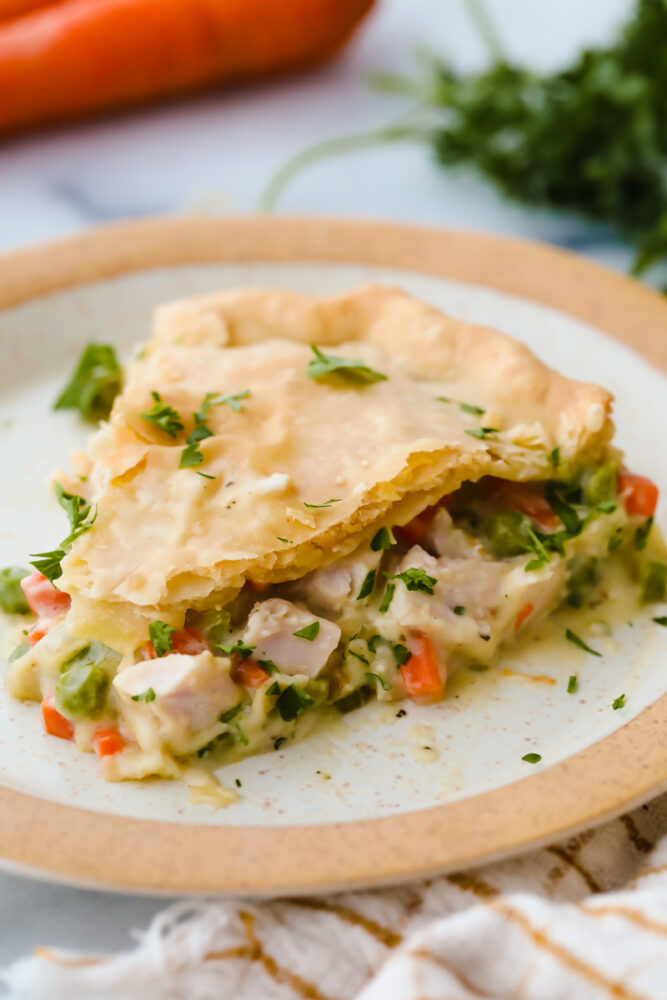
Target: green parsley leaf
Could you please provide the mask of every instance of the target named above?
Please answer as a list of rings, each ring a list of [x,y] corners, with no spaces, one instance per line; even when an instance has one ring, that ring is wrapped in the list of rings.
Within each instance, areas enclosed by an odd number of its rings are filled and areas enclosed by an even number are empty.
[[[217,478],[215,475],[206,474],[206,473],[196,470],[195,469],[195,473],[203,478],[210,480],[213,480]]]
[[[245,644],[239,639],[235,644],[219,645],[218,648],[228,655],[237,655],[244,659],[249,658],[256,647]]]
[[[156,698],[156,694],[153,688],[151,686],[142,693],[132,696],[131,695],[131,700],[137,702],[141,702],[148,703],[153,702]]]
[[[205,419],[211,407],[224,404],[228,405],[236,412],[241,412],[243,408],[241,401],[249,397],[251,393],[249,389],[243,391],[235,394],[228,394],[224,395],[219,393],[210,392],[205,395],[201,408],[194,415],[197,424],[201,424],[205,423]]]
[[[458,403],[460,410],[468,414],[480,416],[485,413],[485,408],[483,408],[470,404],[463,402]]]
[[[149,637],[152,645],[157,657],[161,657],[173,651],[172,637],[176,629],[164,622],[158,620],[149,624]]]
[[[54,404],[54,409],[77,409],[85,420],[94,421],[105,419],[109,416],[115,397],[121,392],[123,381],[123,374],[113,347],[109,345],[90,343],[84,349],[79,358],[72,377]]]
[[[281,688],[277,681],[275,681],[267,688],[266,693],[269,696],[279,696],[281,692]]]
[[[541,755],[533,752],[525,754],[521,759],[526,762],[533,764],[539,763],[542,759]]]
[[[155,391],[150,392],[155,404],[147,411],[140,412],[139,416],[145,421],[154,425],[168,435],[173,438],[177,437],[178,433],[184,429],[184,425],[179,414],[174,408],[167,404],[163,403],[159,393]]]
[[[370,547],[372,551],[388,550],[394,542],[394,540],[388,528],[383,526],[376,533],[370,543]]]
[[[376,575],[376,571],[373,569],[368,571],[365,577],[356,600],[361,600],[369,596],[372,592],[374,588]]]
[[[615,551],[621,545],[623,540],[621,533],[610,536],[608,542],[607,549],[609,553]]]
[[[583,650],[595,656],[601,657],[601,653],[593,649],[589,646],[575,633],[571,629],[567,628],[566,631],[566,639]]]
[[[277,540],[283,543],[288,544],[292,544],[294,543],[290,540],[286,538],[279,536],[277,536]]]
[[[378,634],[375,634],[366,640],[368,648],[371,653],[376,653],[380,642],[387,641],[384,637]]]
[[[241,745],[245,746],[249,746],[249,741],[245,733],[241,727],[236,723],[233,727],[236,734],[238,740]]]
[[[330,507],[333,503],[342,502],[341,499],[330,499],[320,504],[313,504],[304,502],[304,507],[311,509],[318,509]]]
[[[624,707],[626,703],[626,695],[623,693],[613,701],[612,706],[613,710],[618,710]]]
[[[567,689],[567,693],[575,693],[578,687],[578,679],[576,675],[571,675],[568,680]]]
[[[559,467],[561,462],[560,453],[560,448],[556,447],[552,449],[549,455],[550,462],[554,469]]]
[[[360,386],[379,381],[388,380],[386,376],[368,367],[363,361],[343,358],[335,355],[327,355],[312,343],[311,349],[316,357],[308,363],[307,374],[309,378],[316,379],[323,378],[335,373],[349,381]]]
[[[292,721],[304,714],[307,710],[315,704],[314,699],[299,686],[292,684],[283,690],[276,703],[276,707],[283,721]]]
[[[454,614],[458,616],[462,616],[466,614],[466,609],[464,606],[458,605],[453,608],[453,610]]]
[[[640,525],[636,529],[634,535],[634,546],[636,550],[640,551],[645,549],[647,545],[649,535],[653,525],[654,517],[650,516]]]
[[[11,566],[0,569],[0,607],[3,612],[10,614],[28,614],[31,610],[20,584],[22,579],[29,575],[29,571],[19,567]]]
[[[408,661],[412,655],[409,649],[404,645],[400,643],[392,645],[392,651],[396,661],[397,666],[400,667]]]
[[[435,586],[437,585],[437,579],[429,576],[423,568],[410,568],[398,574],[394,574],[384,573],[386,577],[392,579],[400,579],[406,586],[409,591],[414,591],[423,592],[433,596]]]
[[[359,660],[366,665],[370,664],[368,658],[359,652],[352,649],[348,647],[347,651],[348,655],[352,656]]]
[[[558,485],[549,481],[545,488],[545,498],[551,509],[560,519],[569,533],[573,536],[577,535],[581,529],[581,522],[579,516],[574,508],[567,503],[560,494]]]
[[[219,717],[219,721],[223,723],[228,723],[235,718],[237,714],[241,711],[242,707],[243,707],[241,702],[232,708],[222,713]]]
[[[533,549],[536,553],[537,557],[529,561],[524,568],[526,572],[540,569],[550,561],[549,556],[542,542],[534,530],[530,525],[526,525],[525,531],[528,539]]]
[[[264,670],[269,675],[280,671],[276,664],[271,660],[259,659],[256,661],[263,671]]]
[[[47,552],[32,554],[32,561],[29,563],[45,576],[53,583],[62,576],[61,560],[66,556],[66,551],[62,548]]]
[[[197,443],[190,443],[182,451],[179,463],[179,468],[190,468],[195,467],[203,463],[204,459],[204,456],[201,450],[199,450]]]
[[[365,679],[371,682],[376,680],[381,686],[384,691],[389,691],[392,687],[391,683],[389,682],[379,674],[372,672],[367,672],[365,675]]]
[[[197,422],[186,439],[187,444],[196,444],[201,441],[213,436],[213,433],[206,423]]]
[[[74,541],[94,525],[97,515],[97,510],[89,520],[91,506],[79,495],[67,493],[57,481],[54,485],[56,497],[60,505],[66,512],[70,522],[71,532],[61,544],[61,548],[68,550]]]
[[[389,583],[386,588],[383,598],[378,610],[380,614],[386,613],[389,608],[395,592],[396,586],[395,584]]]
[[[658,617],[653,617],[652,621],[664,627],[667,627],[667,616],[662,616]]]
[[[480,428],[466,429],[465,433],[475,438],[482,440],[486,439],[491,434],[499,433],[499,429],[488,427],[482,427]]]
[[[364,685],[335,702],[333,707],[341,714],[346,714],[352,711],[360,708],[368,702],[373,694],[373,688],[367,685]]]
[[[309,641],[313,641],[319,633],[320,627],[320,622],[317,620],[292,633],[295,637],[299,637]]]
[[[235,781],[236,786],[239,788],[243,787],[242,786],[242,783],[240,779],[236,778]]]

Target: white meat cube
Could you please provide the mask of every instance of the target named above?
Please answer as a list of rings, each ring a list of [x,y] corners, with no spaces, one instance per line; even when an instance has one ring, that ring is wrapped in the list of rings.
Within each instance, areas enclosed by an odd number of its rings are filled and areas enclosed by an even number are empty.
[[[249,617],[243,639],[244,644],[256,647],[253,654],[255,659],[272,661],[282,672],[289,674],[302,674],[312,678],[319,674],[338,645],[341,633],[340,628],[326,619],[318,617],[291,602],[278,598],[271,598],[255,605]],[[300,630],[319,624],[316,635],[311,639],[294,635]]]

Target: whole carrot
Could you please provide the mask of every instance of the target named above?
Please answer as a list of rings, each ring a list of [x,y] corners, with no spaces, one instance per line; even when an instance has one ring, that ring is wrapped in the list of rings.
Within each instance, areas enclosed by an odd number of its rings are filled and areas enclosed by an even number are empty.
[[[197,89],[218,82],[274,74],[311,65],[331,55],[345,40],[374,0],[94,0],[60,0],[13,20],[0,23],[0,133],[74,117],[97,110],[110,109]]]

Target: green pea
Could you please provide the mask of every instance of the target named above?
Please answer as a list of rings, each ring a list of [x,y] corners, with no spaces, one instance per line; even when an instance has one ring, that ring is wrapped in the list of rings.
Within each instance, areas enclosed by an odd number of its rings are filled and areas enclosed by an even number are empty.
[[[21,580],[29,575],[29,571],[21,567],[11,566],[0,569],[0,607],[5,613],[24,614],[30,613],[30,608],[20,584]]]
[[[61,673],[75,667],[93,665],[98,666],[111,675],[115,672],[122,658],[120,654],[101,642],[93,641],[82,649],[61,665]]]
[[[617,468],[612,462],[593,469],[585,478],[583,485],[583,500],[586,505],[593,507],[602,502],[614,499],[617,495],[617,481],[618,477]]]
[[[567,582],[568,596],[568,603],[575,607],[581,607],[587,595],[598,583],[597,560],[595,556],[578,556],[571,560],[569,564],[570,574]]]
[[[110,681],[109,675],[102,667],[90,664],[70,668],[62,673],[56,685],[55,700],[57,709],[67,715],[91,717],[99,714],[103,710]]]
[[[654,560],[649,560],[642,565],[640,572],[640,599],[642,604],[655,603],[665,600],[667,593],[667,564]]]
[[[220,646],[228,640],[231,623],[231,616],[228,611],[214,609],[192,613],[188,618],[188,623],[202,631],[212,646]]]
[[[508,558],[524,553],[532,548],[531,539],[531,522],[525,515],[514,511],[503,511],[486,515],[483,519],[481,527],[482,533],[493,552],[499,558]]]
[[[19,659],[29,651],[30,647],[28,643],[22,643],[14,649],[8,658],[8,662],[11,663]]]

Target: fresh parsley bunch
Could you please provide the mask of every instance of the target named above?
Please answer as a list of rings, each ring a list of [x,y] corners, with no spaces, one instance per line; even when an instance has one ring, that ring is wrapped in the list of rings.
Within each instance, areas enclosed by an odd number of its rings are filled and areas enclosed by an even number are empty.
[[[403,94],[416,102],[411,112],[392,126],[372,133],[331,140],[298,155],[276,175],[264,194],[264,207],[270,207],[293,176],[311,163],[330,155],[391,141],[415,140],[428,142],[442,166],[472,165],[509,196],[520,202],[574,211],[614,227],[636,247],[635,274],[667,256],[667,0],[641,0],[617,42],[609,47],[584,51],[571,67],[553,75],[541,76],[508,62],[479,0],[469,0],[470,9],[497,59],[490,69],[475,76],[462,76],[436,55],[422,61],[422,74],[412,78],[385,73],[374,76],[375,87]]]

